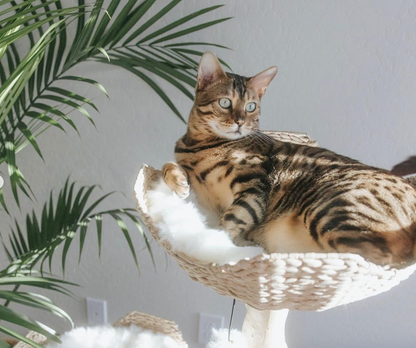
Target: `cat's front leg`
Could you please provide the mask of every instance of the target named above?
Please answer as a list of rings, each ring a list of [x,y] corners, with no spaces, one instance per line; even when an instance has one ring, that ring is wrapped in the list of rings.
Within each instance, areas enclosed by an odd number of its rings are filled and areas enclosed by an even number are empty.
[[[248,241],[248,233],[254,228],[260,225],[264,218],[265,212],[265,202],[264,198],[249,192],[248,193],[240,195],[233,203],[221,218],[220,224],[223,229],[228,232],[231,238],[235,243],[240,245],[242,241]]]
[[[165,164],[162,168],[162,177],[165,182],[180,198],[184,199],[189,196],[190,188],[186,171],[177,164],[172,162],[170,162]]]

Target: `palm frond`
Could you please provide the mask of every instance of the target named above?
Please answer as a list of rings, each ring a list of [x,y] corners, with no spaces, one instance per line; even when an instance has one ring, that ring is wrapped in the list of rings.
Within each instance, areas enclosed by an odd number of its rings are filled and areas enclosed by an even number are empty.
[[[0,13],[10,14],[0,21],[0,163],[16,158],[16,154],[28,145],[32,146],[42,158],[42,153],[35,139],[52,126],[63,130],[62,121],[77,131],[76,124],[69,115],[73,110],[77,111],[94,123],[87,106],[97,109],[88,97],[80,95],[72,90],[54,85],[59,81],[69,80],[92,84],[107,95],[104,87],[94,80],[74,76],[68,71],[74,66],[86,61],[95,61],[120,67],[132,73],[153,89],[180,120],[185,121],[175,104],[159,84],[154,81],[153,76],[157,76],[181,91],[186,96],[192,100],[197,62],[191,58],[198,51],[185,49],[190,46],[208,46],[224,48],[224,46],[204,42],[186,41],[185,37],[226,21],[231,17],[203,21],[199,24],[183,29],[191,21],[199,20],[224,6],[219,5],[203,8],[171,22],[156,30],[151,30],[159,21],[174,10],[182,0],[172,0],[152,16],[147,15],[156,3],[156,0],[130,0],[118,11],[121,6],[120,0],[111,0],[107,8],[103,7],[104,0],[96,0],[93,5],[87,5],[80,0],[77,7],[63,7],[61,0],[30,0],[17,3],[12,0],[2,0],[0,4]],[[14,163],[14,177],[10,180],[16,202],[19,202],[17,188],[28,195],[30,192],[16,163]],[[29,40],[30,51],[22,58],[15,45],[15,41],[26,36]],[[69,42],[67,32],[68,24],[76,21],[76,31],[75,38]],[[13,156],[5,149],[6,139],[13,139],[15,143]],[[7,210],[4,199],[0,199],[3,208]],[[4,196],[0,188],[0,197]]]
[[[6,253],[11,256],[13,263],[18,271],[21,267],[32,268],[36,263],[41,262],[41,271],[46,261],[51,265],[54,254],[58,247],[63,243],[62,268],[65,272],[66,259],[68,251],[76,235],[80,234],[80,242],[79,259],[82,253],[88,228],[91,222],[95,221],[97,226],[98,244],[100,251],[102,240],[102,218],[107,216],[115,221],[127,242],[135,263],[139,268],[136,250],[131,238],[131,232],[128,228],[125,220],[131,220],[138,229],[140,234],[143,238],[153,260],[152,252],[146,236],[143,231],[133,208],[99,211],[95,211],[97,207],[113,193],[109,193],[93,201],[92,196],[97,187],[93,186],[89,187],[83,186],[78,189],[68,179],[55,202],[52,191],[48,202],[44,204],[41,216],[37,216],[34,211],[26,216],[26,224],[24,229],[16,222],[9,236],[9,246],[2,242]]]
[[[184,121],[174,104],[166,94],[160,92],[160,86],[148,82],[148,76],[145,71],[160,77],[180,90],[188,97],[193,98],[191,92],[195,84],[195,64],[178,64],[177,59],[178,54],[168,45],[162,46],[157,44],[175,39],[182,39],[187,35],[194,33],[229,20],[231,16],[214,20],[209,20],[186,29],[174,31],[178,28],[201,16],[208,14],[224,6],[218,5],[201,9],[172,22],[155,31],[146,34],[157,22],[177,6],[182,0],[174,0],[170,2],[153,16],[144,21],[146,14],[156,2],[155,0],[146,0],[142,2],[135,0],[129,0],[117,16],[111,19],[120,1],[114,0],[109,4],[108,13],[99,13],[102,6],[102,1],[98,2],[96,11],[94,11],[86,25],[76,38],[66,59],[65,67],[69,68],[82,61],[92,60],[107,64],[119,66],[133,73],[149,85],[166,103],[179,118]],[[159,49],[165,51],[166,55],[162,59],[158,53]],[[188,45],[192,42],[176,43],[176,49],[182,45]],[[107,60],[99,55],[104,50]],[[77,22],[86,20],[81,15]],[[189,76],[186,70],[194,70]],[[145,54],[150,50],[154,54]],[[136,72],[140,66],[140,74]],[[184,52],[185,56],[190,52]],[[130,62],[134,58],[134,63]]]
[[[17,325],[28,330],[33,330],[44,335],[54,341],[60,342],[55,331],[43,324],[19,312],[8,307],[9,303],[14,303],[40,310],[48,312],[68,321],[69,321],[73,327],[73,322],[67,313],[56,305],[47,297],[31,292],[26,292],[18,291],[19,286],[28,286],[37,289],[45,289],[54,291],[58,291],[69,296],[70,294],[64,286],[70,285],[74,286],[76,284],[49,277],[41,276],[39,272],[20,268],[17,272],[15,267],[11,265],[4,270],[0,271],[0,298],[7,302],[3,305],[0,305],[0,317],[4,324],[0,324],[0,331],[12,337],[37,347],[42,347],[5,326],[8,323]],[[14,290],[9,290],[9,286],[14,286]]]

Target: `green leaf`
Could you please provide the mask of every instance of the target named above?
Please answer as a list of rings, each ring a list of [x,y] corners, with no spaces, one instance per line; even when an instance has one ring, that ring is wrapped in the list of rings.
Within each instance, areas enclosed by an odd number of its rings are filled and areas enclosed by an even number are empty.
[[[149,71],[161,77],[173,85],[180,90],[187,96],[192,100],[194,99],[193,94],[188,91],[183,85],[178,82],[173,78],[164,72],[165,71],[183,81],[184,79],[190,86],[194,86],[197,82],[193,80],[184,75],[179,75],[176,70],[162,64],[157,63],[151,64],[146,61],[142,59],[138,59],[134,56],[130,54],[123,52],[122,55],[112,55],[120,60],[125,60],[125,57],[121,56],[123,55],[127,57],[127,60],[135,66],[139,66],[143,67]]]
[[[173,47],[192,46],[211,46],[229,50],[231,48],[229,48],[225,46],[213,43],[203,42],[180,42],[178,43],[174,43],[166,45],[165,45],[162,47],[169,48]]]
[[[63,318],[67,320],[72,324],[73,323],[69,315],[63,310],[57,306],[51,301],[47,298],[38,294],[23,292],[0,290],[0,298],[1,298],[10,302],[18,303],[26,306],[38,309],[49,312],[59,317]]]
[[[15,155],[16,151],[16,148],[12,138],[9,138],[5,144],[6,154],[6,158],[10,180],[12,191],[17,204],[20,208],[20,203],[17,188],[18,186],[29,198],[30,196],[23,185],[25,184],[29,189],[29,187],[27,183],[22,174],[16,165]]]
[[[116,213],[110,213],[112,212],[108,213],[116,220],[120,228],[123,233],[126,240],[129,246],[130,250],[132,254],[137,268],[139,268],[138,260],[137,257],[134,246],[129,233],[127,227],[125,223]]]
[[[72,16],[76,14],[73,11],[77,8],[70,8],[59,11],[51,11],[51,17],[46,18],[36,21],[32,24],[27,25],[10,34],[10,29],[23,24],[27,23],[40,17],[45,14],[39,14],[31,16],[27,16],[19,20],[14,21],[12,26],[6,26],[0,29],[0,48],[4,45],[8,45],[13,42],[27,35],[37,29],[50,22],[51,18],[56,18],[62,16]],[[50,26],[48,29],[52,28],[51,30],[55,29],[55,24]],[[57,23],[61,24],[65,19],[62,20]],[[20,12],[19,14],[15,16],[21,16]],[[5,33],[9,33],[8,35],[6,37]],[[49,33],[45,32],[45,33],[46,35]],[[2,22],[0,20],[0,25]]]
[[[157,69],[167,73],[173,77],[176,78],[194,88],[196,83],[196,79],[188,77],[188,76],[178,71],[178,69],[171,66],[167,64],[159,62],[153,59],[147,55],[135,51],[131,49],[128,50],[136,55],[130,54],[126,52],[118,52],[118,53],[126,55],[131,59],[133,63],[137,64],[138,66],[142,66],[148,70],[152,72]],[[136,56],[138,55],[146,59],[142,59]]]
[[[110,46],[110,48],[114,46],[117,43],[133,28],[135,24],[139,22],[142,17],[155,2],[157,0],[145,0],[130,17],[120,28],[118,31],[117,35],[115,35]]]
[[[101,257],[102,241],[102,215],[100,214],[98,214],[94,216],[94,218],[96,222],[97,236],[99,253],[99,257]]]
[[[58,122],[51,118],[45,115],[47,114],[43,113],[42,113],[30,111],[30,112],[25,113],[27,114],[25,115],[36,119],[49,124],[49,125],[54,126],[64,131],[64,129]],[[55,108],[51,108],[50,107],[52,113],[54,113],[54,111],[52,111]]]
[[[156,92],[169,107],[185,124],[186,122],[185,120],[182,116],[178,110],[167,95],[166,94],[155,82],[143,73],[139,71],[126,62],[122,60],[118,59],[111,60],[111,64],[118,65],[131,72],[142,79],[145,82]]]
[[[12,6],[7,7],[6,9],[0,12],[0,24],[3,24],[3,28],[12,27],[15,25],[20,26],[26,22],[21,20],[27,16],[25,15],[36,14],[36,10],[40,7],[44,7],[43,5],[37,6],[32,6],[32,3],[36,0],[29,0],[22,4],[18,4],[14,1],[8,1]],[[18,19],[19,21],[16,25],[16,22]],[[8,17],[4,15],[9,14]],[[12,14],[9,13],[12,12]],[[1,2],[0,5],[1,7]]]
[[[67,60],[68,66],[70,66],[75,63],[74,58],[79,56],[80,52],[82,52],[87,48],[88,44],[92,39],[93,32],[96,24],[104,1],[102,0],[95,0],[94,7],[87,21],[84,26],[85,16],[83,10],[78,19],[78,27],[77,34],[71,47]]]
[[[225,6],[223,5],[218,5],[210,7],[209,7],[195,12],[169,24],[162,28],[150,34],[144,38],[137,42],[138,45],[150,40],[167,32],[177,27],[186,23],[195,18],[204,14],[215,10],[219,8]]]
[[[62,236],[62,239],[64,239],[64,245],[62,253],[62,258],[61,265],[64,276],[65,274],[65,270],[66,260],[67,254],[74,238],[76,234],[76,231],[71,230],[67,232]],[[55,244],[58,245],[57,241],[51,244],[50,252],[48,254],[49,259],[50,263],[49,264],[49,268],[51,268],[52,257],[53,253],[55,250]]]
[[[61,342],[56,337],[54,332],[49,331],[43,328],[37,322],[32,320],[25,315],[16,312],[10,309],[0,305],[0,316],[3,321],[9,322],[26,328],[40,333],[49,338],[57,342]],[[1,329],[3,327],[0,327],[0,331]]]
[[[96,42],[96,46],[103,47],[107,46],[124,26],[127,18],[131,10],[137,2],[137,0],[128,0],[126,5],[125,4],[120,12],[111,26],[106,32],[102,34],[101,38]],[[107,18],[103,16],[104,24],[109,23],[105,19]],[[100,30],[100,25],[97,30]],[[113,2],[109,5],[113,4]],[[108,12],[110,13],[110,9]],[[95,40],[92,41],[95,42]]]
[[[212,21],[198,25],[180,31],[163,37],[156,40],[150,43],[150,45],[154,45],[163,42],[177,38],[194,32],[199,31],[214,25],[221,23],[230,19],[232,19],[232,17],[226,17],[228,18],[224,18]]]
[[[80,263],[81,262],[81,258],[84,245],[87,231],[89,224],[90,223],[86,221],[82,221],[80,224],[81,228],[80,229],[80,243],[79,254],[79,258],[78,262]]]
[[[29,128],[24,122],[20,121],[17,125],[17,126],[19,129],[24,135],[36,151],[43,160],[44,160],[43,156],[34,136]]]
[[[20,26],[16,26],[11,28],[2,35],[2,37],[5,37],[15,33],[20,29]],[[4,46],[0,46],[0,61],[6,51],[9,45],[7,44],[2,45]]]
[[[60,22],[58,22],[51,26],[29,52],[12,74],[8,80],[0,88],[0,125],[4,119],[11,109],[31,76],[40,62],[45,52],[45,50],[53,35],[53,31]],[[0,47],[2,45],[0,41]]]
[[[196,78],[197,65],[188,63],[190,62],[176,53],[171,51],[170,49],[166,49],[162,47],[152,46],[148,49],[141,47],[141,49],[163,60],[166,60],[166,58],[163,58],[160,54],[169,57],[170,60],[176,62],[173,66],[178,69],[179,69],[184,73],[188,75],[192,78]],[[161,53],[156,55],[155,51]]]
[[[123,46],[127,45],[130,42],[135,39],[146,30],[150,27],[161,18],[164,16],[178,4],[183,0],[172,0],[172,1],[142,25],[135,31],[123,42]]]
[[[104,42],[103,37],[106,29],[111,19],[111,18],[117,9],[120,2],[120,0],[112,0],[107,10],[107,15],[103,16],[96,30],[93,38],[91,42],[92,47],[93,46],[104,46],[102,43]]]
[[[76,100],[80,101],[89,105],[95,109],[98,113],[98,109],[95,105],[91,100],[85,97],[79,95],[73,92],[57,87],[48,87],[48,90]]]
[[[0,188],[0,202],[3,208],[6,212],[8,215],[9,213],[4,197],[3,190],[4,189]]]
[[[91,84],[95,86],[99,89],[108,97],[110,97],[109,96],[105,88],[101,84],[94,80],[86,78],[74,76],[63,76],[58,79],[60,80],[67,80],[78,81],[87,83]]]
[[[110,58],[107,52],[101,47],[97,47],[98,50],[106,57],[109,62],[110,62]]]
[[[65,104],[71,107],[71,108],[76,109],[89,119],[91,123],[95,126],[95,124],[92,118],[86,109],[80,105],[68,99],[53,95],[49,95],[43,94],[41,99],[46,99],[58,102],[62,104]]]
[[[59,40],[59,43],[57,51],[55,57],[55,61],[53,67],[53,75],[54,79],[56,79],[58,74],[59,69],[65,53],[66,45],[67,47],[67,42],[66,23],[62,22],[58,29],[59,31],[58,35],[56,40]],[[56,5],[58,9],[62,9],[60,2],[59,0],[56,4]],[[61,15],[58,19],[62,20],[65,18]]]
[[[156,266],[153,253],[151,247],[149,240],[147,236],[144,231],[142,226],[137,218],[137,217],[125,210],[124,213],[125,214],[132,220],[138,229],[144,240],[147,248],[150,254],[154,268]],[[133,209],[134,212],[137,212],[135,211],[137,210]]]
[[[176,48],[172,51],[188,54],[193,55],[200,57],[204,54],[204,52],[196,51],[197,50],[184,49]],[[221,59],[219,59],[220,63],[227,67],[228,69],[232,70],[230,66],[224,61]]]
[[[0,332],[2,332],[8,335],[21,341],[26,343],[35,348],[44,348],[44,347],[31,340],[26,338],[25,336],[21,335],[14,331],[6,328],[6,327],[0,325]],[[11,348],[11,346],[7,344],[6,344],[1,347],[10,348]],[[22,325],[24,327],[28,329],[26,326]]]
[[[33,103],[31,107],[36,108],[44,111],[45,112],[41,114],[36,116],[33,116],[38,119],[41,119],[41,116],[45,116],[47,114],[51,114],[57,116],[61,118],[65,121],[73,128],[78,132],[78,130],[76,126],[72,120],[64,113],[55,107],[49,106],[48,104],[40,103]],[[49,122],[51,125],[58,126],[61,130],[65,130],[55,121],[56,122],[52,124]],[[42,121],[44,121],[43,118]]]

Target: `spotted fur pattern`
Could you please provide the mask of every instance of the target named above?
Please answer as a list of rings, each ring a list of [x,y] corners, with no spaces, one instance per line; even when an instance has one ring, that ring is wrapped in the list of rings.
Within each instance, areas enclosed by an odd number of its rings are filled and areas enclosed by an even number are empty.
[[[416,190],[402,179],[385,170],[374,168],[322,148],[280,141],[258,130],[260,100],[277,69],[271,68],[251,78],[224,73],[215,57],[207,52],[202,58],[199,68],[195,102],[190,114],[187,132],[176,144],[175,153],[177,164],[167,164],[163,170],[166,178],[178,165],[186,172],[191,185],[201,203],[219,216],[221,227],[225,229],[237,244],[253,243],[262,246],[269,252],[348,252],[357,253],[374,262],[383,265],[389,264],[402,265],[412,261],[415,254],[416,228]],[[229,108],[221,107],[220,100],[225,98],[231,101]],[[252,112],[247,111],[248,103],[256,103],[256,109]]]

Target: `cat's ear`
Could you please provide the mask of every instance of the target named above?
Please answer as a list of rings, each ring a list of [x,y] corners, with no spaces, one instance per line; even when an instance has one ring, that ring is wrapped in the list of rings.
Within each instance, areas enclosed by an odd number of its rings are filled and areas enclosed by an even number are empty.
[[[208,85],[221,78],[226,77],[226,75],[222,68],[220,63],[217,58],[213,53],[209,52],[205,52],[202,56],[199,65],[197,77],[197,82],[196,89],[199,90],[204,89]]]
[[[278,70],[276,66],[274,66],[267,69],[252,77],[247,83],[250,88],[255,90],[260,98],[265,94],[266,89],[270,83],[277,73]]]

